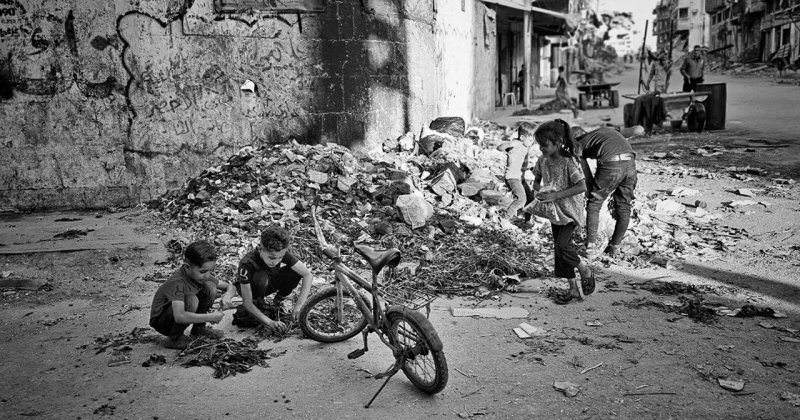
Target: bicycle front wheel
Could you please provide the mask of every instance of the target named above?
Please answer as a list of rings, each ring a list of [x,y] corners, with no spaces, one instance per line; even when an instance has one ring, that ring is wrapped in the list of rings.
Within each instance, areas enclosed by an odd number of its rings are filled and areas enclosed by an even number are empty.
[[[389,332],[394,343],[401,347],[407,358],[402,369],[407,378],[419,389],[428,394],[435,394],[444,389],[448,381],[448,369],[441,341],[431,323],[420,313],[403,306],[395,306],[388,309],[386,314],[389,326]]]
[[[326,343],[339,342],[349,339],[361,332],[367,326],[367,319],[359,309],[354,299],[345,291],[342,296],[342,305],[341,312],[337,309],[336,300],[336,286],[327,286],[312,295],[303,306],[300,311],[298,322],[300,328],[305,335],[313,340]]]

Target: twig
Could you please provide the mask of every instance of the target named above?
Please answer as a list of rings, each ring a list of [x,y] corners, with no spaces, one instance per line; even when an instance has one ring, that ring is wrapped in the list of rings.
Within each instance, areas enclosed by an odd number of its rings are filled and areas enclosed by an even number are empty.
[[[594,366],[587,368],[582,371],[581,370],[581,374],[583,374],[587,372],[597,368],[603,365],[602,361],[601,363],[598,364]]]
[[[465,398],[472,395],[479,393],[484,387],[483,386],[473,391],[466,394],[462,395],[462,398]]]
[[[646,395],[676,395],[676,393],[674,392],[647,392],[643,393],[624,393],[623,396],[627,396]]]
[[[473,375],[467,374],[463,372],[457,368],[455,368],[456,371],[464,376],[469,378],[473,378],[477,380],[477,379],[476,375]]]

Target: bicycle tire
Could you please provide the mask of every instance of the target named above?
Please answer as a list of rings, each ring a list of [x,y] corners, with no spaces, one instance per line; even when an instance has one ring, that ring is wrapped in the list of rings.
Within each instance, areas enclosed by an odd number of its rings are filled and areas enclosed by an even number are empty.
[[[401,306],[392,306],[386,312],[390,335],[394,343],[401,345],[405,348],[409,348],[409,338],[413,340],[412,348],[419,346],[417,353],[412,359],[407,359],[402,368],[407,378],[419,389],[428,394],[434,394],[443,390],[448,382],[448,368],[441,341],[436,331],[427,318],[417,311]],[[404,333],[402,338],[398,332],[401,328]],[[414,337],[409,337],[408,333],[412,333]]]
[[[344,325],[339,324],[335,319],[336,314],[335,309],[336,287],[332,285],[323,288],[313,294],[301,308],[298,321],[299,327],[305,336],[319,342],[328,343],[340,342],[351,338],[360,333],[367,325],[367,320],[353,299],[345,289],[343,293],[343,304],[345,311],[345,318],[349,321]],[[368,307],[370,307],[369,298],[364,297]]]

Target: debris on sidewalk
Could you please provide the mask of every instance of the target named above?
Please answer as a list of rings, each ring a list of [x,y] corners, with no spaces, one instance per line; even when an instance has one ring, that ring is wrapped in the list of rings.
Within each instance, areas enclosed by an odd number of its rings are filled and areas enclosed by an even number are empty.
[[[745,384],[743,380],[731,380],[720,378],[718,378],[718,384],[723,388],[728,390],[737,392],[743,390]]]
[[[213,378],[222,379],[227,377],[234,376],[238,373],[248,373],[253,366],[268,367],[267,360],[283,355],[287,351],[275,352],[270,349],[265,350],[257,348],[259,341],[249,337],[239,341],[232,339],[226,339],[216,340],[203,337],[195,340],[179,354],[178,359],[183,367],[202,366],[211,366],[214,370]]]
[[[561,392],[566,396],[571,398],[577,396],[580,390],[579,385],[569,382],[555,381],[552,386],[557,390]]]
[[[529,312],[525,309],[518,307],[486,308],[466,308],[450,307],[451,315],[455,317],[470,317],[475,316],[483,318],[514,319],[512,318],[527,318]]]
[[[143,367],[148,367],[156,365],[162,365],[166,364],[166,357],[162,355],[156,354],[151,354],[148,359],[144,362],[142,364]]]
[[[541,337],[549,335],[546,330],[542,328],[533,326],[524,322],[519,324],[519,328],[521,329],[532,337]]]
[[[788,391],[781,392],[780,399],[788,402],[792,405],[796,407],[800,407],[800,394],[796,394]]]

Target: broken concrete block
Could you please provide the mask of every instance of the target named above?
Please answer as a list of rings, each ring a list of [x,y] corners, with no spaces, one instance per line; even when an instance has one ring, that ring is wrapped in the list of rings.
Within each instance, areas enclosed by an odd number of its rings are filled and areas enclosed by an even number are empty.
[[[297,203],[296,200],[292,199],[284,199],[286,200],[281,200],[280,203],[285,210],[290,210],[294,209]]]
[[[566,396],[571,398],[577,396],[579,389],[578,385],[570,382],[555,381],[552,386],[557,390],[561,392]]]
[[[394,169],[389,169],[387,173],[387,176],[389,180],[394,181],[405,181],[410,177],[410,173],[406,171],[402,170]]]
[[[447,169],[432,179],[430,183],[430,187],[433,192],[439,196],[443,196],[452,192],[456,189],[456,180],[451,170]]]
[[[465,224],[471,227],[477,227],[481,225],[483,221],[483,219],[477,216],[467,215],[460,215],[459,220],[463,221]]]
[[[490,205],[499,205],[501,201],[505,198],[505,194],[499,191],[493,190],[481,190],[480,193],[481,199],[485,202]]]
[[[260,199],[252,199],[247,202],[247,203],[251,210],[252,210],[257,213],[260,213],[263,209],[263,205]]]
[[[414,229],[424,226],[429,219],[433,216],[434,212],[433,206],[429,203],[421,196],[413,194],[399,195],[396,200],[395,205],[404,222],[410,225]]]
[[[199,191],[195,196],[195,199],[202,202],[206,201],[210,198],[211,194],[206,190],[201,190],[203,191]]]
[[[311,169],[307,170],[307,174],[309,181],[319,184],[323,184],[327,183],[329,178],[327,174]]]
[[[480,308],[465,308],[451,307],[451,315],[457,317],[463,317],[476,316],[486,318],[510,319],[515,318],[527,318],[529,313],[526,309],[519,307],[513,307],[491,308],[486,307]]]
[[[533,337],[538,336],[544,336],[548,335],[545,329],[539,327],[535,327],[523,322],[519,324],[519,328],[528,334]]]
[[[471,173],[466,182],[488,183],[487,184],[496,180],[496,178],[488,169],[484,168],[475,168]]]
[[[485,188],[486,184],[468,181],[463,183],[458,186],[462,195],[466,197],[470,197],[475,195]]]
[[[339,177],[337,180],[337,188],[342,191],[345,192],[349,192],[353,186],[357,181],[356,179],[348,177]]]
[[[532,337],[524,331],[520,328],[516,327],[518,328],[513,328],[513,330],[517,336],[521,339],[527,339]]]

